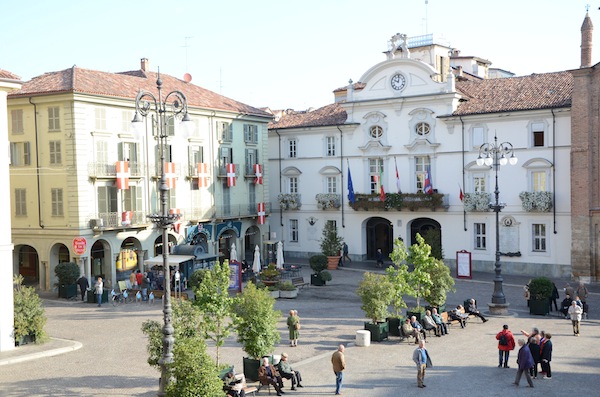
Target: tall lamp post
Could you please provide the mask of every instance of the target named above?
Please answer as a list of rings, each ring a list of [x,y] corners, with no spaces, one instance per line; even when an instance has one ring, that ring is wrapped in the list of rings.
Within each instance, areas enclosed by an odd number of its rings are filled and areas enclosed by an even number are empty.
[[[162,331],[163,335],[163,355],[159,362],[161,369],[161,375],[158,396],[164,396],[171,377],[170,372],[170,366],[173,361],[174,329],[172,323],[172,315],[171,294],[168,239],[168,228],[179,219],[180,214],[170,214],[168,210],[168,188],[165,170],[165,163],[168,133],[167,122],[169,116],[175,118],[182,116],[182,123],[191,121],[188,113],[187,100],[184,94],[177,90],[167,93],[163,100],[162,93],[162,81],[158,72],[156,81],[158,93],[158,98],[149,92],[141,90],[136,97],[135,106],[136,111],[132,122],[135,126],[143,122],[143,118],[151,114],[156,117],[156,137],[159,143],[160,163],[160,182],[159,186],[160,206],[160,213],[148,215],[149,219],[162,230],[162,249],[164,280],[164,294],[163,305],[164,323]]]
[[[499,197],[498,172],[500,166],[509,163],[514,166],[518,160],[514,152],[513,145],[508,142],[499,143],[496,134],[493,143],[486,143],[482,144],[479,150],[479,155],[476,161],[479,166],[485,165],[494,167],[495,173],[495,188],[494,192],[495,198],[495,202],[489,204],[489,208],[495,212],[496,245],[495,262],[495,267],[494,290],[492,297],[492,302],[490,309],[496,308],[498,312],[506,312],[506,299],[503,290],[503,279],[501,275],[499,224],[499,214],[506,203],[499,203]]]

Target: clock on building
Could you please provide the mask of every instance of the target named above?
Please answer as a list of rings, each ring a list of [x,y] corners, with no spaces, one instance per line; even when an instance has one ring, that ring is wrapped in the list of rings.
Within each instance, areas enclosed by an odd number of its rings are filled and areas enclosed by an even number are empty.
[[[399,73],[397,73],[392,76],[391,81],[391,86],[394,90],[399,91],[403,90],[405,88],[406,84],[406,80],[405,76]]]

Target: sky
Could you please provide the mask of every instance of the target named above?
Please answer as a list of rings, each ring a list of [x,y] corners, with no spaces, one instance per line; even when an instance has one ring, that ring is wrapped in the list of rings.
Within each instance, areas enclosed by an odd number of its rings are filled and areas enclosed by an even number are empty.
[[[192,83],[252,106],[301,110],[320,107],[333,102],[333,90],[346,85],[351,78],[356,83],[370,67],[384,60],[389,40],[394,33],[404,33],[411,37],[430,33],[442,37],[463,55],[472,55],[492,61],[492,66],[521,75],[575,69],[580,66],[581,27],[588,3],[591,20],[600,27],[600,3],[583,0],[480,0],[473,2],[442,0],[253,0],[181,0],[173,2],[150,0],[53,0],[0,0],[0,68],[18,75],[25,81],[44,73],[66,69],[74,66],[108,72],[119,72],[140,69],[140,58],[148,58],[151,70],[182,78],[186,72],[192,76]],[[600,32],[594,31],[593,63],[600,62]]]

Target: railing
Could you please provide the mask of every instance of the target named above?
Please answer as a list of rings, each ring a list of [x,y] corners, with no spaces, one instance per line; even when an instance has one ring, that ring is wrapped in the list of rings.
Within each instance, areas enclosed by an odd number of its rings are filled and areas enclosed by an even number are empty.
[[[116,178],[116,162],[89,162],[88,165],[88,173],[90,177],[97,178],[105,177],[106,178]],[[129,169],[130,177],[142,177],[146,166],[142,163],[136,162],[129,162]]]
[[[150,223],[150,222],[147,218],[148,213],[143,211],[129,211],[129,217],[124,219],[123,212],[119,212],[99,213],[91,220],[90,225],[91,228],[118,228],[126,226],[146,225]]]
[[[413,211],[421,209],[435,211],[438,209],[448,209],[449,205],[449,195],[437,193],[430,194],[420,193],[387,193],[385,201],[381,202],[379,194],[355,194],[355,202],[348,204],[355,210],[366,210],[364,211],[375,210],[385,211],[392,210],[408,210]]]
[[[244,175],[247,177],[255,177],[254,164],[244,164]],[[264,176],[264,166],[263,168],[261,163],[260,165]]]
[[[278,194],[278,200],[280,208],[284,210],[296,210],[300,208],[302,204],[301,199],[301,195],[295,193],[291,194]]]
[[[218,172],[218,177],[223,177],[223,178],[227,177],[227,169],[226,164],[219,164],[217,172]],[[240,174],[240,171],[239,164],[235,164],[236,176]]]

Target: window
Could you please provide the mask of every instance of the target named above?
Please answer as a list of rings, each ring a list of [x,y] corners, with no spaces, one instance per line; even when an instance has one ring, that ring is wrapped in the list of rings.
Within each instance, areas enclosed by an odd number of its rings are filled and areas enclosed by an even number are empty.
[[[17,109],[15,110],[11,110],[11,130],[12,134],[21,134],[24,132],[23,117],[23,110],[21,109]]]
[[[472,146],[478,148],[479,148],[484,144],[485,140],[485,131],[484,127],[473,127],[472,132]]]
[[[49,144],[50,149],[49,150],[49,163],[52,165],[58,165],[62,164],[61,145],[61,141],[50,141]]]
[[[232,157],[233,153],[233,149],[230,147],[221,147],[219,151],[220,155],[220,157],[219,162],[220,160],[219,168],[224,172],[226,172],[226,164],[230,164],[234,162]],[[236,169],[236,173],[238,172]]]
[[[337,231],[337,224],[336,220],[327,220],[327,224],[331,226],[331,227]]]
[[[130,170],[134,164],[138,162],[138,144],[133,142],[120,142],[118,146],[118,155],[120,161],[130,161]]]
[[[297,142],[295,139],[291,139],[290,141],[289,139],[289,157],[292,158],[296,158],[297,156]]]
[[[248,202],[249,212],[251,213],[255,213],[257,212],[256,193],[256,186],[254,183],[250,183],[249,185],[248,183]]]
[[[289,177],[288,182],[288,193],[293,194],[297,194],[298,192],[298,177]]]
[[[429,156],[420,156],[415,158],[415,172],[416,184],[417,192],[423,192],[425,180],[426,178],[427,170],[430,165],[430,160]]]
[[[15,215],[18,216],[26,216],[27,214],[26,195],[26,189],[15,189]]]
[[[331,156],[335,156],[335,137],[331,136],[327,136],[326,139],[326,156],[331,157]]]
[[[486,192],[486,179],[485,175],[474,175],[473,178],[473,192],[476,193],[482,193]]]
[[[62,216],[64,215],[63,210],[63,189],[59,188],[52,188],[51,190],[52,212],[52,216]]]
[[[484,223],[475,223],[474,226],[474,248],[482,250],[486,249],[486,224]]]
[[[258,164],[258,150],[256,149],[246,149],[245,155],[246,173],[248,175],[254,175],[254,171],[253,166],[254,164]]]
[[[370,127],[369,131],[371,138],[376,139],[380,139],[383,135],[383,129],[381,126],[377,125],[374,125]]]
[[[232,124],[231,124],[227,122],[217,122],[217,136],[219,141],[224,142],[230,142],[232,139]]]
[[[369,159],[369,165],[370,187],[370,193],[379,193],[381,184],[380,178],[382,177],[384,171],[383,166],[383,159],[379,158]]]
[[[98,213],[105,213],[105,214],[118,211],[117,190],[116,186],[98,186]]]
[[[58,107],[49,107],[48,110],[48,130],[51,131],[60,131],[60,108]]]
[[[31,164],[30,149],[30,142],[10,142],[10,164],[14,166],[22,166]]]
[[[299,237],[298,220],[296,219],[290,219],[289,227],[290,229],[290,241],[293,242],[297,242],[299,241]]]
[[[231,213],[231,189],[227,186],[227,182],[226,179],[223,183],[222,188],[222,192],[223,212],[223,216],[229,216]]]
[[[204,163],[203,147],[196,145],[192,145],[188,147],[189,163],[189,176],[198,176],[198,170],[197,163]],[[195,190],[199,189],[198,188],[198,179],[192,179],[192,184],[195,185]]]
[[[326,177],[326,182],[327,186],[326,188],[326,192],[332,194],[337,194],[337,177],[333,176],[330,176]]]
[[[533,249],[534,252],[546,252],[546,224],[533,224],[532,227]]]
[[[122,114],[122,127],[121,127],[124,132],[128,132],[131,131],[131,122],[133,119],[133,114],[129,111],[127,111],[123,110],[121,114]]]
[[[423,136],[425,136],[429,134],[431,129],[429,124],[424,122],[418,122],[415,127],[415,131],[418,135]]]
[[[166,126],[165,124],[166,131],[166,135],[170,137],[174,136],[175,134],[175,116],[170,116],[165,119]]]
[[[532,188],[534,192],[543,191],[547,191],[547,175],[546,171],[531,171]]]
[[[249,124],[245,124],[243,125],[244,131],[244,139],[246,143],[251,143],[255,144],[258,143],[258,129],[257,125]]]
[[[130,185],[129,189],[120,191],[122,192],[122,211],[134,211],[141,210],[143,207],[142,188],[139,186],[132,186]]]
[[[104,131],[107,129],[106,126],[106,109],[104,108],[96,108],[95,111],[95,126],[96,130]]]
[[[545,137],[544,124],[542,123],[533,123],[531,126],[532,138],[533,146],[536,147],[541,147],[545,146]]]

